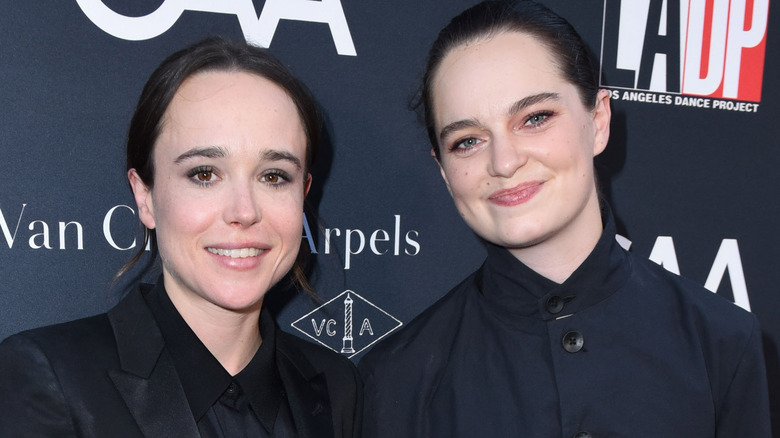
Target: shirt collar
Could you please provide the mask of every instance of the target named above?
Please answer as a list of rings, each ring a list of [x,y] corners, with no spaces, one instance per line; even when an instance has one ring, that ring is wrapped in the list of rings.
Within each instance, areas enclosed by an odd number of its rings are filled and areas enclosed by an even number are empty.
[[[146,297],[146,301],[154,315],[172,358],[195,421],[199,421],[226,390],[234,379],[238,382],[252,409],[265,429],[271,434],[284,394],[284,389],[275,362],[276,327],[272,317],[264,308],[260,316],[260,332],[263,342],[249,364],[235,376],[231,376],[205,346],[180,315],[168,296],[161,277]]]
[[[506,248],[494,245],[486,242],[488,256],[482,268],[482,276],[477,280],[483,295],[496,311],[511,319],[521,316],[535,316],[541,314],[542,319],[547,320],[572,314],[591,306],[609,297],[627,280],[631,270],[630,258],[616,241],[616,226],[609,207],[602,201],[602,219],[604,226],[602,234],[595,247],[583,263],[561,285],[537,273],[515,258]]]

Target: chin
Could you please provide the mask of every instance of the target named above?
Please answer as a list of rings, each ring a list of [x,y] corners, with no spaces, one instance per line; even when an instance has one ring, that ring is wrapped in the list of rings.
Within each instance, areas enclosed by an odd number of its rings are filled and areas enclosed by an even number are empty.
[[[522,224],[526,226],[515,226],[508,229],[504,227],[497,229],[501,234],[491,236],[494,237],[485,239],[497,245],[510,248],[523,248],[536,245],[545,239],[546,233],[542,230],[536,227],[528,227],[527,224]]]
[[[215,304],[226,309],[238,311],[249,310],[260,306],[267,290],[258,290],[257,287],[249,288],[230,288],[226,285],[221,296],[215,297]]]
[[[217,304],[224,309],[235,312],[249,312],[255,310],[259,310],[262,306],[262,296],[260,299],[247,302],[245,301],[227,301]]]

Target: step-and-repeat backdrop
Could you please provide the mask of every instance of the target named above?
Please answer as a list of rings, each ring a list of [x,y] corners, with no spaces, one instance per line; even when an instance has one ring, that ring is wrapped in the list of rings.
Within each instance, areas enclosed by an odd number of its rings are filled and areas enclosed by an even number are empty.
[[[112,276],[131,256],[139,239],[136,210],[123,170],[123,145],[130,116],[146,78],[160,61],[175,50],[213,34],[248,39],[268,48],[310,87],[325,111],[327,136],[318,158],[302,244],[312,252],[312,281],[321,301],[280,291],[268,297],[282,328],[358,360],[371,346],[421,312],[481,263],[485,251],[457,214],[431,156],[423,127],[407,104],[417,90],[429,45],[450,18],[476,1],[236,0],[81,0],[59,1],[27,0],[0,4],[0,339],[20,330],[103,312],[118,300],[130,282],[126,277],[112,283]],[[598,163],[603,195],[612,202],[623,244],[633,252],[688,277],[756,314],[762,325],[776,429],[780,430],[780,268],[780,232],[776,223],[780,212],[780,16],[767,0],[545,0],[546,4],[573,22],[599,59],[602,85],[611,90],[614,116],[610,144]],[[343,349],[346,313],[352,318],[353,349]]]

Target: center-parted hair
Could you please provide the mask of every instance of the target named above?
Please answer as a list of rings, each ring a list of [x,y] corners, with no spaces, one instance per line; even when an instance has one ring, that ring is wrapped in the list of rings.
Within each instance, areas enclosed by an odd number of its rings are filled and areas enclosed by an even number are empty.
[[[484,1],[466,10],[454,18],[441,31],[430,49],[420,92],[415,107],[422,106],[424,120],[431,145],[437,159],[441,159],[436,129],[432,96],[433,90],[433,81],[444,58],[453,50],[465,44],[480,41],[504,32],[518,32],[531,36],[549,50],[555,65],[565,80],[574,85],[578,90],[582,103],[588,108],[594,108],[598,91],[597,76],[592,56],[587,46],[579,35],[567,21],[543,5],[530,0]]]
[[[234,42],[218,37],[213,37],[201,41],[170,55],[154,70],[143,89],[131,121],[126,142],[126,170],[135,169],[146,187],[153,188],[155,173],[153,155],[155,144],[163,128],[165,113],[179,88],[185,80],[197,74],[207,72],[242,72],[256,75],[270,81],[285,91],[296,107],[307,141],[304,162],[304,173],[308,173],[315,156],[320,140],[322,121],[318,107],[308,88],[291,74],[289,70],[265,49],[243,42]],[[134,265],[141,257],[148,242],[154,243],[154,231],[144,227],[144,243],[130,261],[122,267],[115,277],[119,277]],[[310,291],[301,266],[300,255],[292,269],[295,280],[306,290]]]

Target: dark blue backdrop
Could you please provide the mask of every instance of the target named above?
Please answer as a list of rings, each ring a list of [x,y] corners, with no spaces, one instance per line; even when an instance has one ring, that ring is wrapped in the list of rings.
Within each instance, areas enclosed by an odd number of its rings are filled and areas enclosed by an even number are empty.
[[[357,359],[375,342],[416,315],[479,265],[485,253],[456,213],[431,157],[424,131],[407,105],[422,73],[427,48],[448,19],[476,1],[421,2],[410,0],[363,2],[348,0],[146,0],[133,2],[89,0],[51,2],[32,0],[0,5],[0,154],[5,174],[0,187],[0,340],[16,331],[105,311],[122,294],[127,278],[110,287],[113,274],[130,257],[132,240],[138,236],[133,202],[123,172],[123,138],[140,89],[153,68],[169,53],[211,34],[260,40],[312,88],[326,115],[327,140],[316,167],[309,227],[303,244],[315,249],[313,283],[323,303],[278,292],[271,297],[281,327]],[[762,323],[776,428],[780,428],[780,323],[777,319],[780,234],[776,229],[780,183],[778,61],[780,18],[773,8],[766,17],[767,0],[709,1],[716,8],[731,6],[732,29],[719,22],[698,33],[713,44],[703,64],[694,61],[696,28],[677,33],[671,23],[695,23],[670,13],[679,10],[680,0],[670,0],[664,16],[656,0],[546,0],[547,4],[572,21],[602,62],[603,84],[613,89],[613,134],[607,152],[599,161],[600,181],[634,253],[649,257],[754,311]],[[682,66],[714,81],[715,88],[700,100],[686,99],[703,90]],[[352,315],[353,353],[344,348],[345,314]],[[740,86],[740,95],[728,95],[734,82]],[[691,0],[691,12],[708,2]],[[735,66],[735,58],[751,69]]]

